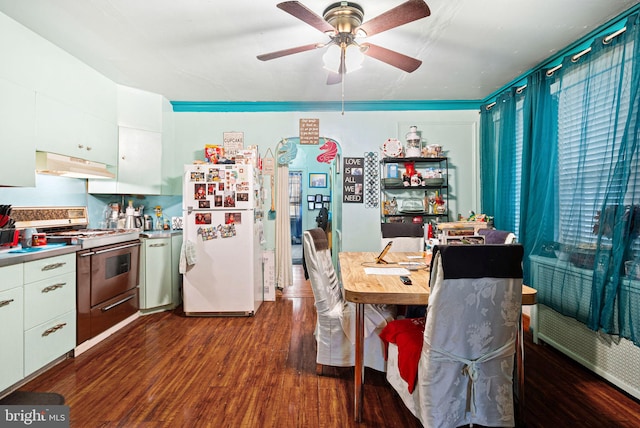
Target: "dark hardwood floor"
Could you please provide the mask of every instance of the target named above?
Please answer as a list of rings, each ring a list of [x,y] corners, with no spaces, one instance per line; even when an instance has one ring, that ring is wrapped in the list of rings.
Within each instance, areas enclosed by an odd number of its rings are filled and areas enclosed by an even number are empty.
[[[368,369],[365,375],[364,420],[360,425],[353,421],[353,371],[349,368],[326,368],[324,377],[315,374],[315,343],[313,335],[315,312],[311,290],[304,280],[300,265],[294,268],[295,285],[279,295],[276,302],[265,302],[253,318],[187,318],[178,313],[168,312],[145,316],[81,355],[63,362],[25,385],[22,390],[57,392],[65,396],[73,427],[419,427],[420,423],[407,410],[381,373]],[[640,427],[640,403],[549,347],[533,345],[528,334],[525,343],[526,397],[526,421],[528,427]]]

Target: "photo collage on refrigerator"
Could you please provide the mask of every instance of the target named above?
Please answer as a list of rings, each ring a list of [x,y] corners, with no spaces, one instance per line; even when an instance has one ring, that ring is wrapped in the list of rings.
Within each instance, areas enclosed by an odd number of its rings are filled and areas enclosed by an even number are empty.
[[[193,197],[199,210],[220,209],[226,210],[235,208],[240,203],[249,201],[249,193],[251,189],[249,178],[249,167],[244,165],[222,165],[214,167],[207,167],[202,170],[190,171],[190,180],[192,184]],[[197,234],[205,241],[218,238],[228,238],[236,236],[235,224],[241,224],[242,218],[241,212],[226,211],[224,215],[224,224],[213,224],[211,211],[207,212],[196,212],[194,221],[197,227]]]

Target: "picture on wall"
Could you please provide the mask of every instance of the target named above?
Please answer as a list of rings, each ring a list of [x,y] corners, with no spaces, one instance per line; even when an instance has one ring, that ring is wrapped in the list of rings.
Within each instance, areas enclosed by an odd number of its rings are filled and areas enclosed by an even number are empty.
[[[310,173],[309,176],[309,187],[312,188],[326,188],[327,186],[327,174],[325,173]]]
[[[343,202],[352,203],[363,203],[363,187],[364,179],[363,175],[364,167],[364,157],[344,157],[343,194]]]

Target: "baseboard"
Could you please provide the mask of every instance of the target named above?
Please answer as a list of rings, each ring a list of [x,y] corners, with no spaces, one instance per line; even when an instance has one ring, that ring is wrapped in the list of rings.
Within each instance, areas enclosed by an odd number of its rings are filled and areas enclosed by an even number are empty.
[[[134,321],[140,317],[140,312],[136,312],[136,313],[115,325],[106,330],[98,335],[82,343],[77,346],[74,351],[74,356],[77,356],[88,350],[92,347],[104,340],[124,327]]]

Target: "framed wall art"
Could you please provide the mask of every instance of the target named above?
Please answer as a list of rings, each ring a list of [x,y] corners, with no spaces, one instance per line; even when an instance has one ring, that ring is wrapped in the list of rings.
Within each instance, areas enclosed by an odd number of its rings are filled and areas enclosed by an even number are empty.
[[[327,186],[327,173],[310,173],[309,176],[309,187],[312,188],[326,188]]]

